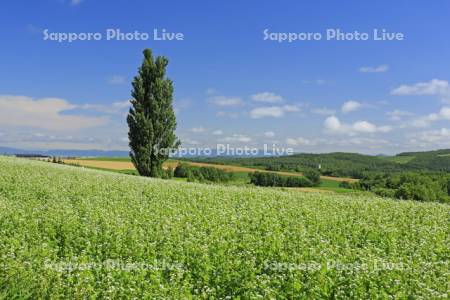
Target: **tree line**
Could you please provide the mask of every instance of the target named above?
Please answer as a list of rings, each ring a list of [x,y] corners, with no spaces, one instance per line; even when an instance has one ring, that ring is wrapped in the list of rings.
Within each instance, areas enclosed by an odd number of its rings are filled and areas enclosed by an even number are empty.
[[[250,183],[257,186],[274,187],[312,187],[319,186],[321,182],[320,173],[313,170],[309,170],[311,171],[305,172],[304,177],[296,176],[287,176],[269,172],[257,172],[249,173]]]
[[[403,173],[375,173],[367,174],[357,182],[352,183],[346,182],[341,182],[340,187],[369,191],[381,196],[386,197],[421,201],[426,202],[433,202],[450,203],[450,175],[447,173],[410,172],[409,172]]]
[[[188,181],[207,182],[212,182],[223,183],[228,182],[233,179],[233,173],[222,170],[217,168],[211,167],[201,167],[191,166],[185,163],[181,163],[175,168],[174,173],[174,177],[181,178],[187,178]]]

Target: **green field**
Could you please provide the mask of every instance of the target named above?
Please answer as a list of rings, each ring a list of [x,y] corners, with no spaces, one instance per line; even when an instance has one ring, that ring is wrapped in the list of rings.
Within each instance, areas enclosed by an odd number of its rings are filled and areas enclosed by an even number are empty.
[[[384,160],[401,164],[406,164],[411,161],[416,157],[412,156],[379,156],[380,158]]]
[[[34,161],[0,157],[0,299],[80,298],[156,298],[187,299],[195,297],[207,299],[224,298],[351,299],[448,299],[449,284],[450,232],[449,225],[450,205],[391,200],[356,194],[305,193],[267,188],[207,185],[146,178]]]
[[[324,189],[329,191],[344,192],[352,192],[352,190],[342,188],[339,186],[340,182],[334,180],[326,179],[322,178],[319,186],[314,188]],[[232,172],[233,176],[231,181],[226,184],[228,185],[242,185],[249,184],[249,172],[241,171]],[[130,162],[130,158],[124,157],[94,157],[90,158],[82,158],[82,160],[96,161],[105,162]],[[83,167],[94,169],[108,171],[125,174],[132,175],[138,175],[137,170],[126,170],[128,169],[120,170],[104,168],[89,166],[85,166]],[[177,160],[170,159],[166,162],[177,162]],[[174,178],[172,179],[180,180],[180,178]],[[255,171],[259,169],[256,167]]]
[[[131,162],[131,161],[130,157],[86,157],[88,158],[83,158],[83,160],[87,160],[102,161],[112,161],[127,162]]]

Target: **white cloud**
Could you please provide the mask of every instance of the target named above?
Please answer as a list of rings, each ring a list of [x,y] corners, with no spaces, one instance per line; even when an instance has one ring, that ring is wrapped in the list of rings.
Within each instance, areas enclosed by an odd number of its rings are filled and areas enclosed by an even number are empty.
[[[392,131],[392,127],[388,126],[378,126],[374,124],[367,121],[358,121],[352,124],[347,124],[341,123],[339,119],[335,116],[330,116],[325,120],[324,125],[325,129],[328,133],[332,133],[353,135],[361,133],[384,133]]]
[[[218,106],[224,107],[228,107],[239,106],[243,104],[241,99],[239,97],[235,97],[217,96],[213,96],[209,98],[210,102]]]
[[[432,123],[438,121],[446,120],[450,120],[450,107],[442,107],[440,111],[436,113],[432,113],[425,116],[420,117],[405,125],[406,128],[409,125],[413,127],[426,127],[430,125]]]
[[[283,116],[284,112],[282,108],[278,106],[274,106],[270,107],[262,107],[256,108],[251,110],[250,113],[251,118],[258,119],[256,118],[271,117],[278,118]]]
[[[234,142],[247,143],[253,140],[249,137],[245,135],[239,134],[234,134],[231,136],[229,136],[223,139],[222,140],[222,141],[227,142]]]
[[[440,97],[445,100],[450,99],[450,86],[449,81],[436,79],[433,79],[428,82],[420,82],[413,85],[402,85],[398,87],[391,91],[391,95],[398,95],[402,96],[413,95],[423,95],[436,96]]]
[[[215,132],[214,130],[212,134],[215,135],[222,135],[223,133],[223,131],[221,130],[215,130]]]
[[[194,127],[193,129],[192,127],[190,131],[194,133],[202,133],[206,132],[206,129],[200,126],[201,127]]]
[[[340,131],[341,131],[343,126],[338,118],[334,116],[330,116],[325,120],[324,125],[326,129],[333,132]]]
[[[379,65],[381,66],[373,67],[361,67],[359,70],[360,72],[365,73],[380,73],[387,72],[389,70],[389,66],[387,65]]]
[[[198,141],[185,137],[181,139],[183,145],[187,145],[194,146],[200,145],[200,141],[199,143]]]
[[[250,111],[250,117],[254,119],[269,117],[279,118],[283,116],[287,112],[296,112],[300,111],[300,107],[293,105],[285,105],[283,106],[279,106],[261,107],[255,108]]]
[[[97,127],[105,124],[108,120],[103,117],[93,117],[78,115],[63,114],[63,113],[74,109],[76,106],[63,99],[55,98],[44,98],[35,100],[30,97],[22,96],[0,95],[0,126],[25,127],[37,128],[56,131],[73,130],[78,130],[88,128]]]
[[[438,130],[435,130],[427,131],[417,134],[417,135],[416,139],[422,142],[429,143],[428,147],[429,145],[432,148],[433,144],[446,145],[450,145],[450,129],[446,128],[442,128]],[[426,146],[427,145],[422,145],[422,146]]]
[[[391,131],[392,128],[389,126],[377,126],[367,121],[357,121],[359,122],[355,122],[352,126],[352,129],[357,132],[366,133],[385,132],[383,133]]]
[[[254,101],[258,102],[271,103],[275,103],[280,102],[284,99],[281,96],[274,93],[268,92],[263,92],[261,93],[255,94],[251,96],[251,99]]]
[[[265,133],[264,131],[264,136],[268,138],[272,138],[275,137],[275,133],[272,131],[266,131]]]
[[[296,112],[300,111],[300,108],[298,106],[294,105],[285,105],[283,106],[282,107],[283,111],[288,112]]]
[[[346,102],[342,105],[341,110],[343,113],[347,113],[358,110],[359,109],[363,106],[362,105],[360,102],[352,100]]]
[[[317,144],[315,142],[308,139],[301,137],[297,137],[299,138],[287,138],[286,141],[287,144],[293,146],[309,146]]]
[[[406,117],[409,117],[415,115],[412,113],[407,111],[397,110],[393,110],[395,111],[388,112],[385,114],[389,116],[392,121],[399,121]]]
[[[315,108],[310,111],[315,114],[327,116],[330,115],[334,115],[336,113],[335,110],[329,109],[325,107],[321,108]]]
[[[107,114],[122,114],[127,112],[130,106],[130,100],[127,100],[123,101],[114,102],[110,105],[96,104],[85,104],[75,107],[82,109],[95,111]]]
[[[126,77],[119,75],[113,75],[108,79],[108,83],[112,85],[121,85],[127,83]]]

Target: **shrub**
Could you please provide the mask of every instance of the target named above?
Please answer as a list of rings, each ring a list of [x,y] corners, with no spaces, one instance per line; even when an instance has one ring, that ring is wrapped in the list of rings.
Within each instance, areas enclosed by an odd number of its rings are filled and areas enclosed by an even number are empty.
[[[318,171],[311,169],[304,173],[304,176],[311,182],[313,186],[319,186],[321,182],[320,175],[320,174]]]
[[[233,179],[233,173],[227,172],[223,170],[217,168],[211,167],[200,167],[190,166],[186,164],[182,163],[175,168],[174,175],[176,177],[182,178],[186,178],[190,181],[209,182],[227,182]]]
[[[282,176],[274,173],[264,172],[255,172],[249,174],[250,180],[251,183],[258,186],[284,187],[310,187],[314,184],[308,179],[304,177],[294,176]]]

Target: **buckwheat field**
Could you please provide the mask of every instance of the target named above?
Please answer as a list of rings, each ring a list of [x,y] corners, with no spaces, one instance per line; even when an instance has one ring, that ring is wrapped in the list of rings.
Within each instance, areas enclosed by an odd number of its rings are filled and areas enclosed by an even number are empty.
[[[363,299],[449,299],[450,206],[443,204],[388,200],[366,195],[313,193],[266,188],[237,187],[178,182],[171,180],[150,179],[34,161],[0,157],[0,299],[43,298],[136,298],[170,298],[175,299],[198,298],[234,298]]]

